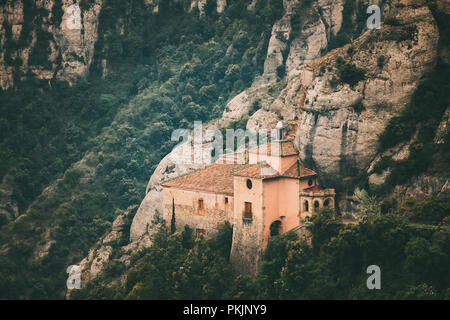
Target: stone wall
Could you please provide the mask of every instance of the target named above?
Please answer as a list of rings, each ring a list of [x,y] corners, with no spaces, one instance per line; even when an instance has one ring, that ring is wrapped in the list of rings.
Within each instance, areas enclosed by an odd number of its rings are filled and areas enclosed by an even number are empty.
[[[217,194],[199,191],[185,190],[163,187],[163,218],[166,222],[167,226],[171,226],[172,213],[173,209],[173,199],[175,206],[175,224],[177,230],[183,230],[186,225],[195,230],[204,230],[204,234],[207,238],[217,233],[218,227],[227,221],[231,223],[233,214],[233,196],[225,194]],[[199,200],[203,200],[203,209],[199,207]]]
[[[246,185],[247,177],[234,177],[234,191],[235,195],[234,204],[233,235],[233,240],[230,258],[232,265],[238,272],[245,273],[256,274],[258,266],[263,254],[264,230],[263,201],[263,184],[262,180],[255,179],[251,179],[252,183],[252,188],[248,189]],[[243,214],[246,201],[252,203],[252,220],[243,220]]]

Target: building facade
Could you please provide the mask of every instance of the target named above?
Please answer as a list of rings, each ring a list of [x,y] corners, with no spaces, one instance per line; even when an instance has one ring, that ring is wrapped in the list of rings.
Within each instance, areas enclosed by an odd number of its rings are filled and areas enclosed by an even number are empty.
[[[287,232],[303,224],[317,210],[325,206],[335,207],[335,189],[324,189],[319,186],[316,173],[302,165],[298,157],[298,153],[292,141],[279,139],[248,152],[245,164],[215,163],[204,168],[168,181],[163,184],[163,194],[164,208],[163,217],[167,224],[171,223],[174,214],[176,230],[182,230],[186,224],[198,235],[202,234],[208,237],[214,235],[220,225],[227,221],[233,225],[233,240],[230,258],[234,267],[242,273],[256,274],[261,259],[270,237]]]

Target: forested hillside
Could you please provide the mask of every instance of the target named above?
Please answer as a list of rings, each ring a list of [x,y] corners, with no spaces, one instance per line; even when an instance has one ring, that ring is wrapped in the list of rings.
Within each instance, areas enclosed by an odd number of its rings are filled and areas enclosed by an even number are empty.
[[[262,69],[271,26],[281,13],[282,7],[281,1],[261,2],[253,13],[245,10],[245,1],[239,1],[229,7],[223,16],[218,17],[213,8],[205,7],[207,14],[200,20],[198,11],[186,12],[183,3],[167,2],[167,6],[161,5],[158,14],[152,14],[142,1],[106,1],[99,17],[99,39],[96,45],[96,56],[88,78],[79,80],[70,88],[65,82],[28,79],[1,93],[1,177],[14,191],[13,198],[18,204],[20,218],[9,224],[7,215],[2,215],[2,248],[0,292],[3,298],[60,298],[65,291],[66,267],[81,260],[98,238],[107,231],[115,217],[130,206],[139,204],[143,197],[146,182],[158,163],[174,144],[170,139],[171,132],[178,127],[191,127],[194,119],[207,121],[220,115],[227,100],[250,85],[255,75]],[[105,78],[95,61],[108,60],[108,74]],[[123,21],[124,35],[119,35],[117,21]],[[40,250],[44,251],[44,258],[39,259]],[[233,51],[226,52],[232,44]]]
[[[242,299],[389,298],[450,299],[447,271],[450,265],[450,206],[448,191],[438,192],[449,175],[448,107],[449,103],[449,13],[436,1],[409,5],[427,15],[430,24],[438,29],[436,52],[429,66],[416,65],[421,84],[409,83],[413,95],[390,115],[378,139],[378,158],[371,159],[365,171],[356,171],[338,187],[345,204],[335,211],[322,211],[308,227],[312,235],[312,247],[290,234],[272,238],[260,274],[256,277],[234,275],[229,260],[232,227],[226,224],[215,239],[195,239],[190,228],[175,233],[158,221],[151,245],[138,246],[124,259],[123,248],[130,244],[130,227],[140,204],[146,196],[145,189],[149,179],[176,143],[169,138],[174,129],[191,127],[198,120],[209,123],[229,112],[234,97],[248,89],[249,109],[227,125],[236,128],[247,128],[251,116],[262,114],[261,123],[274,113],[274,104],[284,102],[278,115],[291,112],[308,103],[305,95],[300,103],[295,95],[306,90],[304,85],[294,87],[299,78],[295,68],[324,57],[335,49],[350,62],[332,58],[330,64],[315,71],[331,89],[337,91],[373,76],[355,67],[353,58],[354,43],[366,30],[365,2],[341,1],[340,28],[336,28],[317,1],[249,0],[231,0],[221,12],[217,1],[207,0],[200,9],[189,0],[132,1],[110,0],[81,0],[77,2],[90,21],[81,31],[86,38],[81,46],[72,50],[71,42],[60,42],[66,1],[21,1],[1,0],[1,84],[8,83],[0,91],[0,299],[64,299],[66,295],[67,266],[80,263],[112,231],[114,219],[123,218],[120,235],[108,248],[108,262],[82,291],[72,292],[71,298],[150,299]],[[412,47],[423,53],[414,32],[399,19],[385,22],[392,29],[412,32],[384,34],[382,40],[394,42],[397,49]],[[374,260],[381,261],[384,291],[364,292],[366,275],[364,267]],[[344,208],[351,205],[362,219],[353,224],[343,223]],[[352,118],[356,118],[367,109],[360,101],[352,106]],[[86,67],[86,72],[67,75],[71,62]],[[401,144],[409,155],[397,161],[393,149]],[[274,70],[274,79],[260,87],[258,81]],[[438,186],[420,194],[424,181],[431,181]],[[324,38],[322,47],[315,48],[315,29]],[[370,176],[386,174],[381,184],[370,183]],[[356,186],[370,193],[359,200],[354,193]],[[377,72],[387,65],[388,59],[378,59]],[[283,51],[269,46],[279,38]],[[22,21],[20,36],[16,37],[18,21]],[[285,21],[289,21],[289,32],[283,30]],[[380,1],[388,6],[398,1]],[[298,58],[306,50],[308,59]]]

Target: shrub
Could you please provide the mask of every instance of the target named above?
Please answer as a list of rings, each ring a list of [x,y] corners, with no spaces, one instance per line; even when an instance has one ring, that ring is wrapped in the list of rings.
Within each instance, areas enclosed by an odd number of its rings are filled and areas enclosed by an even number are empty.
[[[347,63],[338,68],[338,74],[341,81],[348,84],[352,87],[354,87],[360,81],[365,79],[365,72],[363,69],[357,68],[354,64],[350,63]]]

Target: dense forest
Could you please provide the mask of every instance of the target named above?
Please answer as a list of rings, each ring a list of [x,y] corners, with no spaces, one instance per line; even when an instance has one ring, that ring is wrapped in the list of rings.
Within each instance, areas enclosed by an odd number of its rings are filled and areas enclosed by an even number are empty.
[[[98,239],[111,229],[112,220],[122,213],[127,213],[126,230],[144,196],[145,186],[160,161],[175,146],[169,137],[175,128],[191,128],[195,119],[208,122],[221,116],[228,100],[250,86],[256,76],[262,74],[273,24],[283,15],[283,0],[258,1],[253,11],[246,10],[249,0],[229,0],[226,10],[220,15],[216,12],[215,1],[207,1],[201,19],[197,9],[187,11],[188,1],[161,1],[158,13],[149,12],[143,1],[106,0],[99,15],[98,35],[93,62],[88,77],[79,79],[72,85],[56,80],[38,80],[31,74],[22,74],[19,61],[6,55],[6,62],[14,68],[15,86],[0,92],[0,180],[11,187],[21,216],[13,221],[5,215],[0,215],[0,299],[64,299],[68,265],[80,263]],[[232,226],[225,225],[214,239],[195,238],[191,228],[176,232],[161,222],[152,246],[136,254],[129,266],[113,260],[102,274],[82,290],[73,293],[73,299],[365,299],[450,299],[447,271],[450,264],[450,202],[447,196],[438,196],[420,200],[399,201],[388,196],[394,187],[429,169],[447,174],[449,169],[449,138],[441,146],[430,143],[449,100],[449,65],[441,61],[417,90],[412,101],[401,115],[392,119],[380,139],[380,153],[400,141],[407,141],[420,128],[409,158],[399,163],[384,157],[374,169],[376,173],[390,167],[393,172],[386,185],[372,189],[367,182],[367,174],[362,174],[357,185],[370,193],[361,192],[363,206],[360,221],[346,224],[338,211],[325,210],[316,215],[308,226],[312,236],[312,245],[301,241],[292,232],[271,238],[258,277],[235,275],[229,261]],[[25,31],[37,31],[37,41],[30,58],[32,65],[46,65],[49,52],[49,35],[35,23],[45,9],[36,7],[33,1],[26,1]],[[374,261],[381,267],[383,290],[368,291],[366,287],[366,267]],[[331,41],[327,51],[350,42],[356,27],[351,20],[344,19],[342,31]],[[436,16],[441,33],[441,45],[448,45],[449,29],[444,17]],[[44,258],[36,260],[36,248],[45,245],[50,238],[53,242]],[[278,94],[285,84],[283,69],[273,87]],[[8,46],[18,47],[32,40],[25,35],[16,41],[8,41]],[[351,83],[355,70],[343,70],[342,78],[349,74]],[[231,125],[245,128],[247,117]],[[354,10],[354,1],[347,1],[344,10]],[[80,7],[90,7],[94,1],[81,0]],[[104,75],[101,62],[108,60],[108,73]],[[59,22],[63,13],[55,9],[54,20]],[[126,232],[121,240],[124,245],[130,240]],[[300,19],[300,10],[292,19]]]
[[[14,191],[14,199],[18,202],[20,214],[27,213],[12,225],[2,214],[0,242],[12,246],[5,258],[0,261],[0,298],[61,298],[66,276],[64,267],[81,260],[96,240],[110,228],[112,220],[120,213],[139,204],[144,196],[145,184],[161,159],[175,145],[170,140],[170,133],[177,128],[191,128],[194,119],[206,122],[221,115],[228,99],[251,85],[255,75],[261,73],[273,22],[283,13],[282,1],[261,1],[254,12],[245,11],[247,1],[235,1],[220,18],[215,12],[215,7],[206,6],[207,15],[200,20],[198,10],[187,12],[183,2],[163,1],[157,14],[152,15],[141,0],[128,2],[111,0],[105,2],[99,17],[99,38],[96,45],[96,55],[88,79],[81,78],[72,86],[62,82],[35,79],[31,74],[8,90],[0,92],[0,121],[1,125],[0,148],[0,177],[8,180]],[[56,241],[45,258],[36,263],[32,261],[34,244],[44,241],[45,232],[51,228],[51,238]],[[99,64],[102,58],[107,58],[110,65],[108,77],[102,77]],[[118,33],[116,23],[119,19],[126,21],[124,34]],[[30,2],[29,16],[39,16],[38,9]],[[36,45],[45,48],[50,44],[44,36]],[[41,192],[50,185],[51,194]],[[90,6],[90,1],[83,1],[82,5]],[[234,50],[226,52],[230,45]]]
[[[450,245],[450,202],[448,198],[436,197],[421,201],[410,200],[403,203],[396,203],[392,200],[380,203],[363,192],[361,196],[364,204],[358,224],[344,223],[341,216],[332,209],[324,209],[314,216],[308,227],[312,235],[312,244],[297,239],[297,235],[293,232],[271,237],[258,277],[235,275],[229,261],[232,227],[226,223],[215,238],[207,240],[200,238],[194,239],[192,231],[187,225],[183,232],[171,232],[169,227],[161,224],[152,246],[138,254],[128,268],[117,265],[110,265],[103,275],[92,282],[82,290],[74,292],[73,298],[80,299],[446,299],[450,298],[448,272]],[[365,269],[376,261],[381,271],[381,290],[367,290],[366,281],[369,276]],[[125,286],[117,277],[126,272]]]

